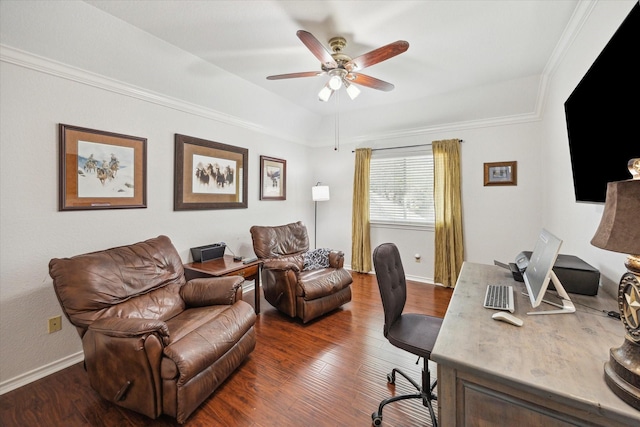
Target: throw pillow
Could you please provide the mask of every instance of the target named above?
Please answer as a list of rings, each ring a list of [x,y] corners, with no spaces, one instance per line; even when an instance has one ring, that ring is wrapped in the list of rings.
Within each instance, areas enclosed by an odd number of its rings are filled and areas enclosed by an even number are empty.
[[[304,264],[303,271],[306,271],[323,268],[326,268],[330,266],[329,261],[329,256],[330,250],[325,248],[320,248],[310,251],[306,252],[304,255]]]

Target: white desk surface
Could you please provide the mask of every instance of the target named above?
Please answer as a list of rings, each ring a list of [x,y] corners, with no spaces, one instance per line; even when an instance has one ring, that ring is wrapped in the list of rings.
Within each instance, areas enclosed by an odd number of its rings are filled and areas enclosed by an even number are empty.
[[[575,314],[527,315],[532,309],[528,297],[522,294],[526,289],[524,283],[513,280],[510,272],[501,267],[465,262],[455,289],[431,357],[436,363],[467,372],[566,404],[582,410],[593,411],[612,419],[637,419],[640,426],[640,412],[624,402],[611,391],[604,381],[604,365],[609,359],[609,348],[620,346],[624,340],[625,328],[620,320],[609,317],[602,310],[617,310],[617,301],[600,290],[599,295],[591,296],[569,294],[577,309]],[[487,284],[507,284],[513,286],[516,308],[514,314],[525,322],[519,327],[491,319],[495,311],[482,307]]]

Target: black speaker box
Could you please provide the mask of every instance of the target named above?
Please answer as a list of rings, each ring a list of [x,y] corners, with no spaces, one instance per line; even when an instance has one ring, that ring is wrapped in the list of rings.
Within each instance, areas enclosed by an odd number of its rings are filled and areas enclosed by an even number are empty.
[[[219,258],[221,258],[224,254],[226,247],[225,243],[215,243],[213,244],[196,247],[190,249],[192,256],[194,262],[203,262]]]

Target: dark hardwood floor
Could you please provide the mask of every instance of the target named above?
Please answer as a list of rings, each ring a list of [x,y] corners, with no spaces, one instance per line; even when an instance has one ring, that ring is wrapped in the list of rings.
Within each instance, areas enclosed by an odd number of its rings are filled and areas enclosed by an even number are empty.
[[[374,275],[353,273],[353,300],[338,310],[305,325],[279,313],[262,297],[261,312],[256,323],[257,344],[253,353],[188,419],[184,426],[284,427],[319,426],[371,426],[371,416],[381,400],[395,393],[402,394],[415,392],[400,375],[394,387],[387,384],[386,376],[393,367],[400,367],[419,382],[422,363],[418,364],[415,356],[391,346],[382,334],[384,320],[380,297]],[[0,396],[0,427],[58,426],[177,426],[175,420],[165,415],[155,420],[105,402],[91,389],[81,363]],[[444,317],[452,293],[451,289],[408,281],[408,299],[405,310]],[[411,399],[394,403],[384,408],[382,426],[430,426],[429,414],[420,401]],[[253,291],[244,294],[245,301],[253,304]]]

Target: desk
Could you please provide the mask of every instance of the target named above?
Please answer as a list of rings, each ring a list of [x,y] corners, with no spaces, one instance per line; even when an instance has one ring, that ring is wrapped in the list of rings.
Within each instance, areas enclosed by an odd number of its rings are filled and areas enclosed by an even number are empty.
[[[640,412],[619,399],[607,386],[604,379],[604,364],[609,358],[609,348],[620,346],[624,340],[625,329],[620,321],[609,317],[599,310],[617,310],[616,300],[600,291],[599,296],[570,295],[577,309],[576,314],[563,314],[530,316],[526,314],[531,308],[528,298],[521,293],[526,290],[524,283],[514,281],[510,272],[499,267],[465,262],[462,269],[431,356],[432,360],[438,364],[438,403],[440,426],[583,426],[640,426]],[[523,327],[518,327],[491,319],[494,310],[485,309],[482,304],[487,284],[506,284],[514,286],[516,311],[513,313],[524,321]]]
[[[185,277],[188,281],[194,278],[211,277],[236,276],[241,276],[248,280],[255,280],[255,313],[260,314],[260,281],[262,261],[258,260],[245,264],[241,261],[234,261],[232,256],[228,255],[222,257],[204,262],[194,262],[184,265]]]

